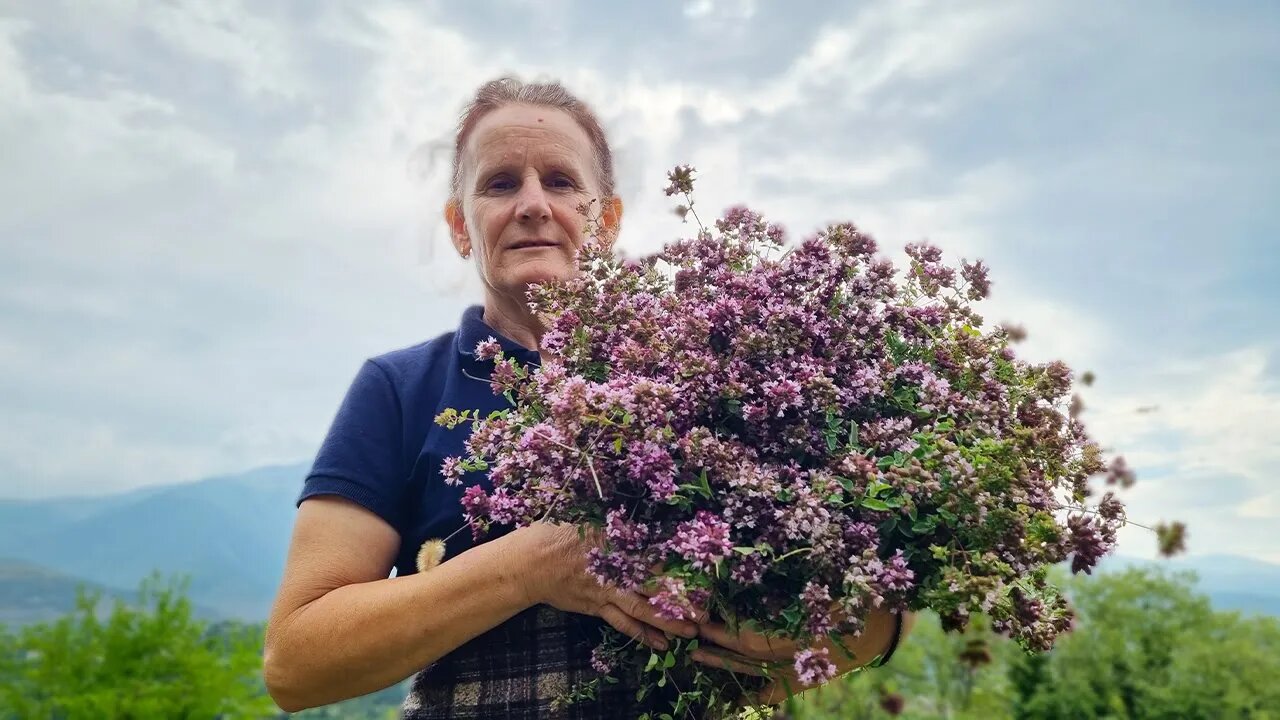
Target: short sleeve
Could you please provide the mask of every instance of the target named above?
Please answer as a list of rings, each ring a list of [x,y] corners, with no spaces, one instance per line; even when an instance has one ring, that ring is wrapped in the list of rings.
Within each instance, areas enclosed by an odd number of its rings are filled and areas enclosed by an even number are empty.
[[[403,465],[403,416],[398,394],[386,371],[373,360],[366,360],[353,381],[320,448],[297,503],[314,496],[329,494],[342,496],[374,512],[403,534],[405,504],[403,497],[410,475]]]

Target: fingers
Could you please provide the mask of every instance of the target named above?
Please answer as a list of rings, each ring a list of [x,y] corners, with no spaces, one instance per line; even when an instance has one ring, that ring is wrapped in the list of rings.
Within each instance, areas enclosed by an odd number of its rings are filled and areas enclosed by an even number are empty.
[[[699,635],[721,647],[731,650],[743,656],[757,660],[774,661],[791,659],[799,648],[796,643],[780,638],[773,638],[750,630],[740,626],[737,634],[730,632],[726,625],[719,623],[701,623],[699,627]]]
[[[629,615],[615,605],[607,604],[601,607],[598,612],[599,616],[620,632],[646,645],[655,650],[666,651],[669,647],[669,643],[662,633]]]
[[[768,664],[763,661],[749,658],[726,650],[700,647],[689,654],[692,659],[697,662],[731,671],[737,673],[769,678],[771,675]]]
[[[698,637],[698,627],[695,622],[687,620],[673,620],[662,617],[650,603],[647,597],[637,592],[614,590],[608,601],[638,620],[670,633],[688,638]]]

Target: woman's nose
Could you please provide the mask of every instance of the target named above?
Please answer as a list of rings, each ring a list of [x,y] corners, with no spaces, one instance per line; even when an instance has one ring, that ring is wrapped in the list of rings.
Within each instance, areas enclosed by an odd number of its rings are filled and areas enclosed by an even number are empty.
[[[536,179],[531,182],[524,182],[517,197],[517,215],[522,222],[542,222],[550,219],[551,211],[546,192],[541,182]]]

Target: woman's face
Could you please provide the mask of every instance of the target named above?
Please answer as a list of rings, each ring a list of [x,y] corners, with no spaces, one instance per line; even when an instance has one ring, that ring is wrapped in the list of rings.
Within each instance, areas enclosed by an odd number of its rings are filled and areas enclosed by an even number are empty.
[[[569,277],[576,271],[574,253],[583,241],[587,218],[577,211],[580,204],[602,197],[590,138],[570,115],[556,109],[523,105],[509,105],[488,113],[476,124],[463,150],[463,176],[458,198],[445,207],[455,245],[461,254],[474,256],[488,290],[523,300],[528,285]],[[616,222],[616,213],[603,219],[606,226]]]

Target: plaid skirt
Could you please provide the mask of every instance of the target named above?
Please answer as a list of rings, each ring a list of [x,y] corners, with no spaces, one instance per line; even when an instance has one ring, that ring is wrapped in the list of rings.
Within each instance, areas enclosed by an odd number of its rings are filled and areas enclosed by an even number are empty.
[[[595,699],[581,699],[565,707],[556,707],[553,701],[600,675],[590,665],[591,652],[602,638],[603,621],[594,617],[560,611],[545,605],[531,607],[460,647],[415,675],[401,711],[405,720],[630,720],[645,712],[659,710],[651,698],[640,704],[635,699],[636,689],[624,687],[624,683],[600,684]]]

